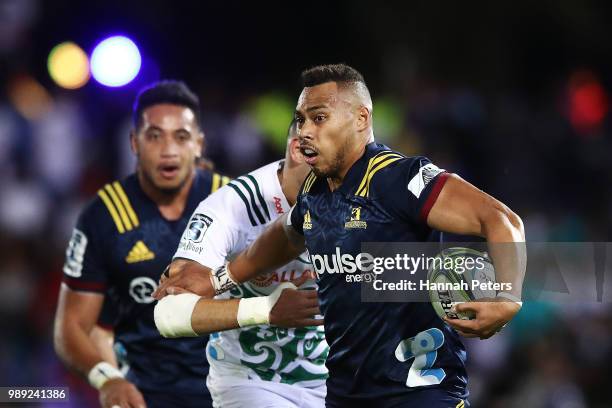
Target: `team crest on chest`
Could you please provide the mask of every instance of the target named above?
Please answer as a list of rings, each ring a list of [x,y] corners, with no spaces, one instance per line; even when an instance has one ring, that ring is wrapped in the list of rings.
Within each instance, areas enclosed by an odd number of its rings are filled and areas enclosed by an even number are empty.
[[[361,219],[361,207],[351,207],[351,210],[349,220],[345,224],[345,229],[367,229],[367,222]]]

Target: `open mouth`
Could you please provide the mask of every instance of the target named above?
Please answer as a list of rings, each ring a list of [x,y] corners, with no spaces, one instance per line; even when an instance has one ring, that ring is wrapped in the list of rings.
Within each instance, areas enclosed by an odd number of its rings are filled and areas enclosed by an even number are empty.
[[[318,156],[318,152],[312,148],[307,146],[301,146],[300,149],[301,152],[304,157],[306,162],[310,165],[314,164],[315,161]]]
[[[163,166],[159,166],[159,171],[162,177],[168,179],[170,179],[175,178],[181,168],[177,165],[161,165]]]

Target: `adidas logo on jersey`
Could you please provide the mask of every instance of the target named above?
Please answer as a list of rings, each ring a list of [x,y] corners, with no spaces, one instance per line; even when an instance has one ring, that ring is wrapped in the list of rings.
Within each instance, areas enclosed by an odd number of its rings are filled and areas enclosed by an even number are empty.
[[[142,240],[138,240],[132,248],[124,260],[128,263],[135,263],[150,260],[155,258],[155,254],[146,246]]]
[[[303,227],[304,230],[308,229],[308,230],[312,229],[312,225],[311,216],[309,211],[308,209],[304,216]]]

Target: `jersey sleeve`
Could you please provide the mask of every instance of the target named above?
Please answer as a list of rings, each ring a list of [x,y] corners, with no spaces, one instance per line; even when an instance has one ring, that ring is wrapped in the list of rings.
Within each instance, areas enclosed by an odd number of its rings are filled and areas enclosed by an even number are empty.
[[[103,229],[96,225],[101,222],[100,216],[108,216],[96,210],[95,200],[80,216],[73,231],[65,253],[65,262],[63,268],[63,282],[73,290],[104,293],[107,287],[107,282],[109,273],[104,261],[105,247],[103,236]]]
[[[301,203],[300,195],[297,200],[295,205],[291,209],[287,218],[287,224],[293,228],[296,232],[302,235],[304,234],[303,229],[304,218],[301,211],[300,207]]]
[[[426,223],[428,215],[450,174],[437,166],[425,157],[414,157],[403,160],[389,172],[385,179],[384,185],[385,195],[389,198],[387,202],[394,212],[402,219],[416,223]]]
[[[173,258],[181,258],[195,261],[212,269],[224,264],[229,257],[245,247],[245,234],[241,233],[241,228],[244,232],[249,228],[241,215],[244,210],[242,202],[232,189],[225,186],[209,196],[199,204],[190,219],[179,243],[178,248]]]

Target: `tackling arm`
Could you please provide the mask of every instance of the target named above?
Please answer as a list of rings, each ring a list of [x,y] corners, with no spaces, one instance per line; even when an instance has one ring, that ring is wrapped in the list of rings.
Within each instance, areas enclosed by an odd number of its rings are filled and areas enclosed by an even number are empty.
[[[162,278],[158,288],[152,295],[159,300],[165,296],[186,292],[191,292],[201,296],[210,298],[220,292],[219,283],[222,278],[233,284],[249,281],[258,275],[286,264],[301,254],[305,249],[303,236],[299,235],[287,222],[288,214],[284,214],[276,220],[244,251],[225,267],[214,271],[196,262],[183,259],[175,259],[170,265]],[[224,273],[221,278],[219,272]]]

